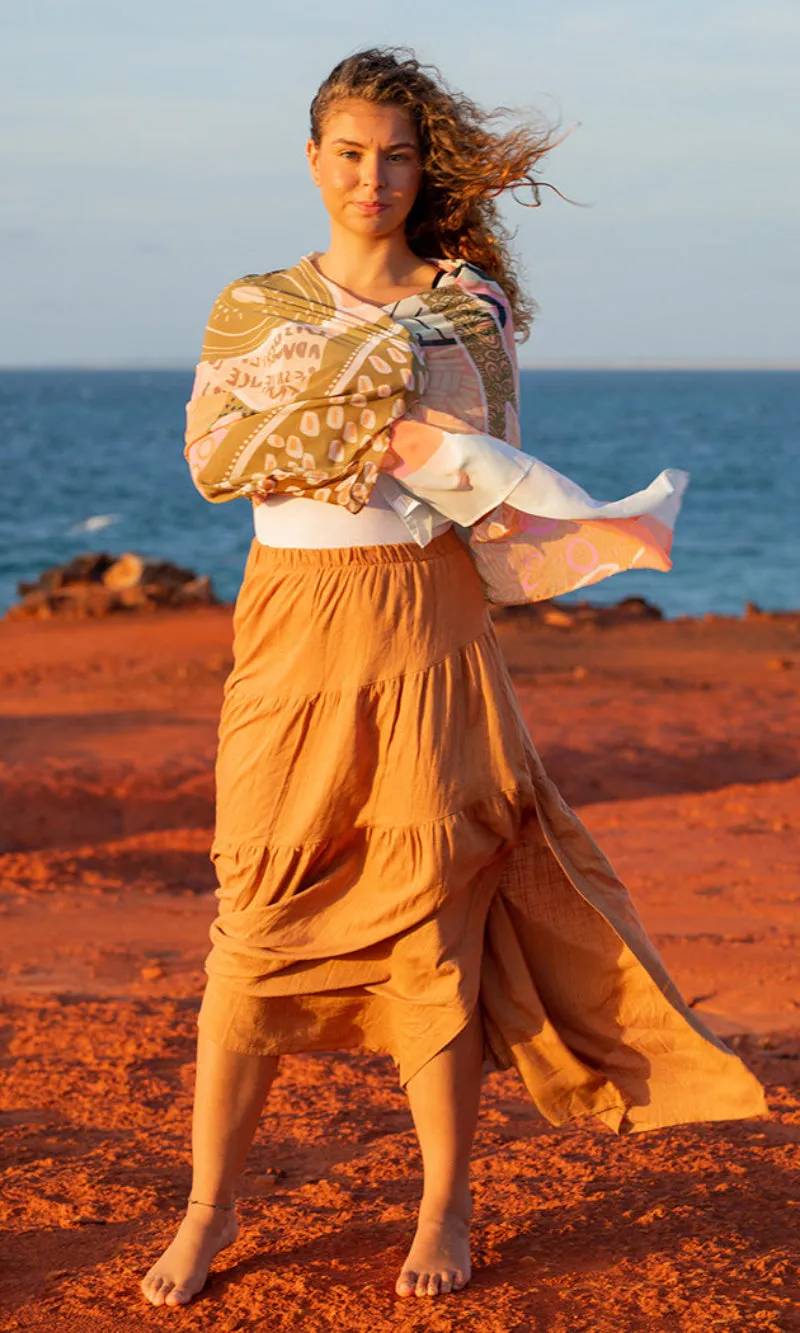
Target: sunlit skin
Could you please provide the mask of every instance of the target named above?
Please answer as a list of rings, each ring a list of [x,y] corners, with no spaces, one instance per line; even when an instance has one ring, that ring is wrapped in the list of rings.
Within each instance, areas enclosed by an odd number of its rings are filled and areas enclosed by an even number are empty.
[[[311,173],[330,218],[330,242],[327,251],[314,261],[322,274],[352,294],[382,305],[430,288],[438,274],[437,266],[419,258],[408,245],[404,228],[422,182],[422,163],[416,129],[407,109],[394,104],[373,104],[357,98],[336,102],[324,122],[319,145],[309,138],[306,148]],[[398,478],[424,461],[430,450],[429,431],[420,429],[417,418],[421,410],[415,406],[394,428],[392,453],[384,456]]]
[[[325,122],[320,143],[306,146],[310,168],[330,217],[330,245],[315,261],[325,277],[359,297],[382,305],[431,287],[438,269],[414,254],[405,237],[405,223],[420,188],[423,172],[416,132],[408,114],[402,107],[349,100],[335,104]],[[203,1288],[213,1257],[236,1240],[235,1188],[279,1063],[275,1058],[241,1054],[218,1047],[200,1034],[198,1044],[192,1133],[193,1173],[190,1204],[172,1243],[142,1281],[142,1291],[152,1305],[183,1306]],[[394,1288],[399,1296],[437,1296],[462,1289],[470,1279],[469,1225],[471,1212],[469,1165],[480,1100],[483,1033],[476,1015],[464,1030],[407,1082],[406,1090],[422,1156],[423,1190],[415,1238]]]
[[[422,183],[422,166],[416,130],[406,109],[392,104],[376,105],[355,99],[336,103],[325,120],[319,145],[309,139],[307,153],[312,178],[319,189],[330,220],[330,244],[316,262],[324,275],[347,290],[383,305],[431,286],[437,273],[436,266],[419,258],[408,245],[404,226]]]

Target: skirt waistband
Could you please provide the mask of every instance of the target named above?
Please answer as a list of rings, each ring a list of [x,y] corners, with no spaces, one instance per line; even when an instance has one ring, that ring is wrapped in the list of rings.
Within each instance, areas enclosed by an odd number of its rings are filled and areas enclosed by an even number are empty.
[[[455,529],[451,528],[421,547],[414,542],[390,543],[376,545],[324,548],[270,547],[254,539],[248,564],[263,569],[283,567],[336,567],[420,563],[445,557],[467,550]]]

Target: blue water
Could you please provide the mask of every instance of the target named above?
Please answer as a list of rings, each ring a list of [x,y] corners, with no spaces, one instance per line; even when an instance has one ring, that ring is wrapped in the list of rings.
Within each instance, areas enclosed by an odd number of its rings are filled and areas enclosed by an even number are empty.
[[[770,609],[798,608],[800,599],[800,372],[524,371],[522,433],[526,449],[579,482],[599,499],[612,499],[643,487],[666,465],[687,469],[692,478],[677,525],[671,573],[639,572],[618,575],[577,595],[602,603],[637,594],[659,604],[668,617],[714,612],[739,615],[748,600]],[[220,596],[234,598],[252,533],[251,507],[242,500],[211,507],[192,487],[182,453],[185,403],[191,388],[190,371],[0,371],[2,489],[0,493],[0,610],[15,600],[17,580],[34,578],[43,568],[86,550],[133,551],[168,558],[212,575]],[[111,521],[90,531],[80,525],[105,517]]]

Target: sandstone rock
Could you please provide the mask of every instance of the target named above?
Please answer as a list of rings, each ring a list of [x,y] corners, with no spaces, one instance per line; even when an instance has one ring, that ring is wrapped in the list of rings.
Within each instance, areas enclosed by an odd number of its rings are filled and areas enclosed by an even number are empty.
[[[570,628],[574,622],[575,617],[567,611],[563,609],[550,606],[542,613],[542,619],[544,624],[555,627],[559,627]]]
[[[176,608],[218,604],[210,577],[163,560],[154,560],[129,551],[117,557],[107,552],[82,554],[63,565],[45,569],[35,582],[23,582],[18,585],[21,601],[7,612],[8,619],[64,617],[72,619],[96,618],[118,611],[153,611],[160,607]]]
[[[569,603],[561,603],[551,600],[504,607],[492,607],[493,619],[516,619],[522,617],[534,622],[557,628],[569,629],[574,626],[587,627],[605,627],[643,621],[661,621],[664,617],[660,608],[640,597],[630,596],[613,605],[598,605],[585,600]]]
[[[197,603],[205,603],[215,600],[210,575],[202,575],[194,578],[182,585],[181,592],[181,599],[184,604]]]
[[[126,589],[137,586],[153,587],[163,591],[181,587],[194,581],[196,577],[193,572],[166,561],[149,560],[132,552],[126,552],[105,570],[102,576],[105,586],[115,589]]]

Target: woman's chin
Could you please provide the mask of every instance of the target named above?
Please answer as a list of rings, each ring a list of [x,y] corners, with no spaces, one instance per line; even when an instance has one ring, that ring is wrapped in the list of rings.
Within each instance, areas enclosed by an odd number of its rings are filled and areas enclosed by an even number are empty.
[[[390,235],[395,231],[402,230],[403,222],[398,223],[396,219],[389,219],[383,214],[373,215],[360,213],[352,214],[343,220],[344,226],[355,235],[379,238]]]

